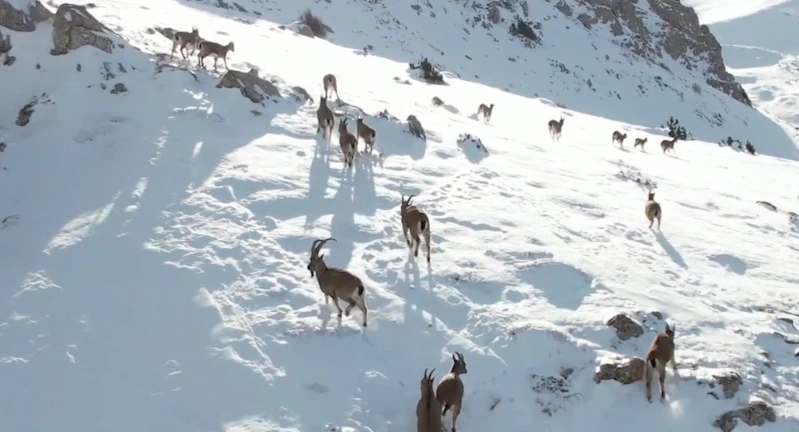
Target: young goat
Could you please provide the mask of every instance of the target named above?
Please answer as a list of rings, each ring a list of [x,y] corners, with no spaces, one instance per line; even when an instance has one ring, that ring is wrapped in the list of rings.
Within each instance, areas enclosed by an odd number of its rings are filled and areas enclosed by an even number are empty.
[[[464,392],[464,385],[459,375],[467,373],[466,364],[462,354],[455,352],[452,357],[454,363],[449,374],[445,375],[439,382],[436,392],[436,398],[440,404],[444,407],[441,415],[445,416],[448,410],[452,409],[452,426],[451,431],[456,432],[456,425],[457,419],[461,411]]]
[[[481,104],[479,105],[477,114],[478,118],[481,114],[484,116],[484,120],[485,122],[489,122],[490,121],[493,110],[493,109],[495,105],[493,103],[489,106],[485,104]]]
[[[328,91],[332,95],[333,92],[335,92],[337,99],[340,99],[337,88],[337,81],[336,77],[332,74],[328,74],[323,77],[323,85],[325,92],[325,97],[328,98]]]
[[[663,140],[661,143],[661,147],[665,155],[666,151],[670,149],[673,153],[675,152],[674,147],[674,146],[678,139],[675,137],[671,140]]]
[[[411,195],[406,199],[403,193],[400,211],[402,228],[409,249],[414,247],[414,257],[418,257],[418,253],[420,244],[420,235],[424,235],[427,253],[427,262],[430,263],[430,254],[431,246],[430,241],[431,237],[430,228],[430,223],[428,215],[411,204],[411,199],[416,195]],[[408,230],[410,232],[413,243],[408,238]]]
[[[665,332],[657,336],[653,342],[647,354],[645,363],[644,378],[646,385],[646,395],[649,402],[652,400],[651,385],[654,370],[657,370],[661,392],[661,401],[665,401],[665,388],[664,384],[666,375],[666,367],[667,363],[671,362],[673,372],[677,375],[676,364],[674,358],[675,345],[674,344],[674,330],[676,326],[671,328],[666,324]]]
[[[417,421],[417,432],[441,432],[443,429],[441,411],[441,405],[436,398],[435,392],[433,386],[434,379],[432,375],[435,369],[431,370],[428,375],[427,369],[425,369],[423,378],[420,383],[421,393],[416,409]]]
[[[348,271],[333,267],[328,267],[324,261],[324,254],[319,255],[319,250],[330,240],[337,241],[333,238],[318,239],[313,242],[309,263],[307,267],[312,277],[315,276],[325,297],[326,305],[331,297],[338,311],[338,317],[342,318],[342,312],[348,317],[353,307],[357,306],[363,314],[363,326],[367,327],[367,309],[364,298],[365,288],[361,280]],[[349,304],[343,312],[338,301],[340,297]]]
[[[621,148],[622,146],[623,148],[623,142],[626,138],[627,137],[627,133],[622,134],[622,133],[618,131],[614,131],[612,135],[612,143],[618,142]]]
[[[634,144],[634,148],[637,148],[639,145],[643,151],[644,147],[644,146],[647,142],[648,138],[636,138]]]
[[[561,116],[559,121],[553,120],[549,121],[548,126],[551,137],[554,141],[558,141],[561,135],[562,127],[564,123],[564,118]]]
[[[171,58],[174,58],[174,52],[178,47],[183,59],[187,59],[189,55],[193,55],[197,46],[200,42],[200,39],[197,27],[193,27],[191,32],[177,31],[173,37],[173,45],[171,54]],[[190,45],[190,53],[188,48]]]
[[[356,122],[358,139],[362,139],[365,143],[365,150],[369,149],[368,150],[371,155],[375,143],[376,131],[368,125],[364,123],[363,118],[358,118]]]
[[[214,70],[217,71],[217,63],[219,58],[223,58],[224,64],[226,69],[229,70],[226,58],[228,52],[235,52],[234,43],[230,42],[226,45],[221,45],[221,44],[209,41],[201,41],[198,45],[199,54],[198,55],[198,62],[201,67],[205,69],[204,59],[209,56],[214,57]]]
[[[354,158],[357,151],[357,138],[347,130],[347,119],[343,117],[340,121],[338,130],[339,136],[339,142],[344,158],[344,162],[347,167],[351,168],[353,163]]]
[[[317,119],[318,123],[317,134],[321,129],[324,138],[330,141],[334,124],[335,117],[333,111],[327,106],[327,97],[320,97],[320,105],[317,111]]]
[[[658,230],[660,230],[662,212],[660,204],[654,200],[655,193],[650,191],[648,195],[648,199],[645,206],[645,213],[647,218],[650,222],[649,228],[653,228],[652,227],[654,220],[658,220]]]

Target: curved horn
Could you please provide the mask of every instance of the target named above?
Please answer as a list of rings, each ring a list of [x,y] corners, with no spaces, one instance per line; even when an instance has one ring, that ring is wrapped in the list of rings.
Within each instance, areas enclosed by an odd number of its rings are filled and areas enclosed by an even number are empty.
[[[326,243],[327,242],[331,240],[335,242],[338,241],[334,238],[331,237],[323,240],[319,240],[320,242],[316,248],[314,252],[314,256],[318,256],[319,251]]]
[[[311,255],[312,257],[315,256],[316,249],[316,245],[322,241],[319,239],[315,239],[312,245],[311,251]]]
[[[427,376],[428,379],[432,380],[433,378],[432,376],[435,370],[435,368],[433,368],[429,373]]]
[[[406,200],[406,202],[409,206],[411,202],[411,200],[414,196],[415,198],[415,194],[412,194],[411,196],[410,194]]]

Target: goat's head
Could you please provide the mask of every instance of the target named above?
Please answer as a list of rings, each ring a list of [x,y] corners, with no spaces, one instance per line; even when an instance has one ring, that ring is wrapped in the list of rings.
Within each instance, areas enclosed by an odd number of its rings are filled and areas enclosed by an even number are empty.
[[[674,339],[675,329],[676,329],[676,325],[670,327],[667,322],[664,334],[666,335],[672,339]]]
[[[319,239],[315,240],[312,245],[310,257],[307,267],[312,277],[315,275],[315,269],[317,261],[324,258],[324,254],[319,255],[319,250],[324,246],[326,242],[331,240],[335,242],[337,240],[331,237],[323,240]]]
[[[420,383],[420,388],[422,396],[428,393],[428,392],[433,393],[433,383],[434,379],[432,375],[435,370],[435,368],[428,373],[428,369],[425,369],[423,378]]]
[[[401,215],[404,215],[408,208],[412,207],[411,200],[416,195],[409,195],[406,200],[404,193],[402,197],[400,212]]]
[[[456,351],[452,356],[453,361],[453,365],[451,371],[451,372],[459,375],[467,373],[466,363],[464,359],[463,355]]]

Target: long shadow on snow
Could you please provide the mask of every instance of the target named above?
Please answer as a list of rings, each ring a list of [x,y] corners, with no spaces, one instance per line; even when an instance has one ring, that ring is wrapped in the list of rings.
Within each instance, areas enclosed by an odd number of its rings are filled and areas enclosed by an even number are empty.
[[[241,124],[235,119],[248,119],[249,103],[236,92],[204,88],[188,76],[162,74],[154,81],[155,94],[135,88],[118,108],[117,118],[142,118],[142,123],[129,125],[127,132],[96,141],[92,146],[50,146],[35,157],[29,170],[20,165],[18,185],[31,184],[36,191],[35,204],[21,203],[19,213],[26,217],[16,230],[6,230],[0,250],[5,302],[0,315],[22,314],[32,320],[3,329],[3,351],[29,360],[0,367],[0,380],[9,391],[0,396],[0,403],[8,409],[3,424],[10,430],[51,430],[68,426],[85,431],[139,431],[152,428],[179,431],[219,429],[222,424],[259,412],[267,385],[227,360],[216,359],[209,350],[210,334],[219,317],[198,308],[193,301],[200,287],[209,282],[209,274],[194,274],[164,266],[163,258],[145,251],[143,241],[160,228],[164,211],[179,204],[190,187],[202,184],[224,155],[262,135],[268,123]],[[173,108],[196,105],[198,100],[183,88],[206,92],[204,103],[212,105],[221,116],[209,116],[198,110],[173,112]],[[33,135],[44,142],[61,142],[48,134],[67,136],[77,125],[61,124]],[[51,287],[27,284],[33,272],[40,282],[49,280],[58,287]],[[52,180],[45,182],[26,173],[46,173]],[[65,228],[71,229],[56,244],[51,240]],[[47,416],[41,416],[41,406],[47,406]],[[148,105],[147,115],[140,109]]]
[[[687,269],[688,267],[682,256],[667,239],[661,232],[655,231],[653,231],[658,242],[663,249],[676,264],[682,268]]]
[[[367,44],[375,45],[375,54],[404,64],[417,61],[423,56],[448,63],[449,69],[461,79],[475,82],[530,98],[540,98],[553,100],[573,110],[631,124],[652,126],[662,124],[671,114],[669,104],[634,105],[637,109],[630,109],[629,97],[639,97],[637,87],[617,89],[624,98],[600,96],[602,92],[593,94],[589,92],[559,91],[550,77],[530,75],[519,69],[516,80],[509,80],[510,71],[519,66],[512,63],[506,67],[473,67],[466,60],[456,61],[434,45],[436,38],[441,47],[468,46],[491,46],[497,42],[495,37],[483,32],[474,32],[466,36],[459,32],[438,32],[432,35],[430,30],[446,24],[439,21],[454,13],[462,12],[464,18],[470,15],[466,10],[447,10],[444,5],[432,5],[433,17],[402,5],[386,5],[372,6],[368,11],[360,2],[331,5],[317,4],[312,11],[335,30],[327,37],[330,42],[361,52]],[[716,142],[721,134],[757,138],[759,153],[792,159],[799,159],[799,149],[788,134],[778,125],[763,115],[718,92],[696,98],[712,97],[727,98],[734,111],[727,119],[723,128],[716,128],[703,119],[692,115],[681,116],[681,121],[692,133],[695,139]],[[254,19],[264,19],[281,24],[287,24],[296,20],[307,6],[286,2],[283,6],[246,4],[249,14],[183,0],[186,5],[219,15],[232,18],[248,15]],[[516,47],[516,50],[495,50],[484,53],[485,58],[480,60],[485,64],[506,63],[509,55],[525,57],[530,61],[552,62],[546,51],[541,49],[531,51],[518,43],[508,42],[505,48]],[[550,4],[530,5],[531,16],[559,14]],[[642,76],[657,76],[665,72],[657,66],[648,65],[651,71],[642,70]],[[618,63],[597,61],[599,69],[622,68]],[[579,58],[558,58],[558,60],[587,67]],[[735,118],[735,111],[750,117],[747,126]],[[376,15],[368,19],[352,21],[352,17],[361,14]],[[364,28],[353,27],[353,22],[366,24]],[[693,99],[679,101],[683,106],[692,103]],[[373,24],[376,20],[385,24],[375,28]],[[506,37],[507,30],[499,29],[495,30]],[[400,33],[406,38],[401,41],[396,38]],[[690,99],[696,97],[685,89]],[[552,20],[553,25],[559,25],[558,21]],[[415,37],[418,43],[410,42]],[[542,31],[547,34],[546,26]]]

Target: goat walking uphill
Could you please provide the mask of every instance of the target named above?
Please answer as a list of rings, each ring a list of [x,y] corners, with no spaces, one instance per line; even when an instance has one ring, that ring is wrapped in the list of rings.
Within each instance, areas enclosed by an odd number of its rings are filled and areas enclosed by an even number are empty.
[[[562,129],[564,122],[564,118],[560,116],[560,120],[556,121],[557,120],[550,120],[548,123],[548,127],[550,135],[553,141],[559,141],[561,135]]]
[[[198,56],[198,62],[201,67],[207,69],[203,60],[210,55],[214,60],[214,70],[218,71],[218,59],[222,57],[226,70],[229,70],[226,58],[228,52],[235,52],[235,47],[233,42],[230,42],[226,45],[222,45],[218,43],[204,40],[204,41],[199,42],[198,47],[199,51]]]
[[[478,119],[481,114],[482,114],[485,122],[489,122],[490,121],[495,104],[490,104],[490,106],[485,104],[479,104],[477,115]]]
[[[661,394],[661,401],[665,401],[665,388],[664,384],[666,375],[666,367],[667,363],[671,362],[672,369],[675,375],[677,374],[676,365],[674,358],[675,345],[674,344],[674,330],[677,326],[670,328],[667,323],[664,333],[658,335],[653,342],[647,354],[645,363],[644,378],[646,386],[646,397],[650,403],[652,398],[651,389],[651,383],[653,376],[653,372],[657,369]]]
[[[433,376],[434,369],[429,372],[425,369],[423,378],[420,383],[421,393],[416,409],[417,423],[417,432],[441,432],[443,429],[441,411],[441,405],[436,398],[435,392],[433,386],[434,379]]]
[[[676,154],[674,147],[678,139],[678,138],[675,137],[671,140],[663,140],[661,143],[661,147],[664,154],[665,154],[667,150],[671,150],[672,152]]]
[[[193,55],[197,46],[201,42],[197,26],[193,28],[191,32],[179,31],[175,32],[173,39],[173,45],[171,55],[172,59],[174,56],[174,52],[178,47],[183,59],[187,59],[189,55]]]
[[[612,143],[618,142],[619,146],[623,148],[623,141],[626,139],[627,135],[626,133],[622,134],[622,133],[618,131],[614,131],[612,135]]]
[[[317,111],[317,122],[318,120],[317,134],[321,129],[323,138],[329,142],[331,138],[335,116],[332,110],[327,106],[327,96],[323,97],[320,97],[320,105]]]
[[[661,205],[654,200],[655,192],[649,192],[647,201],[645,207],[645,213],[647,218],[650,222],[649,228],[651,228],[655,219],[658,223],[658,230],[660,230],[661,221],[662,213]]]
[[[325,99],[334,92],[335,92],[337,99],[340,99],[337,88],[337,81],[336,77],[332,74],[328,74],[323,77],[323,85],[325,92]]]
[[[648,139],[649,138],[636,138],[634,144],[634,148],[637,148],[639,145],[643,151],[644,148],[644,144],[645,145]]]
[[[324,260],[325,254],[319,255],[319,252],[328,240],[336,241],[333,237],[322,240],[318,239],[313,242],[309,262],[307,267],[312,277],[315,276],[324,295],[326,304],[331,297],[338,311],[338,317],[342,318],[342,312],[348,317],[353,307],[357,306],[363,314],[363,326],[367,327],[367,309],[364,298],[365,288],[361,280],[356,276],[345,270],[327,266]],[[338,302],[339,298],[350,304],[343,312]]]
[[[467,373],[466,363],[462,354],[455,352],[452,357],[454,363],[449,374],[445,375],[440,381],[436,390],[436,398],[443,407],[442,416],[446,415],[447,411],[451,409],[452,413],[452,426],[451,431],[456,432],[456,425],[457,419],[461,411],[464,392],[464,385],[461,379],[460,375]]]
[[[354,158],[357,152],[357,138],[347,130],[347,118],[341,118],[338,131],[339,135],[339,144],[344,156],[344,162],[345,166],[352,168]]]
[[[400,211],[402,228],[407,244],[409,248],[414,248],[414,257],[418,257],[418,253],[421,239],[420,236],[424,237],[427,253],[427,262],[430,263],[431,240],[430,225],[430,221],[428,215],[411,204],[411,199],[416,195],[411,195],[406,199],[403,193],[402,198]],[[408,239],[408,231],[410,231],[412,241]]]

